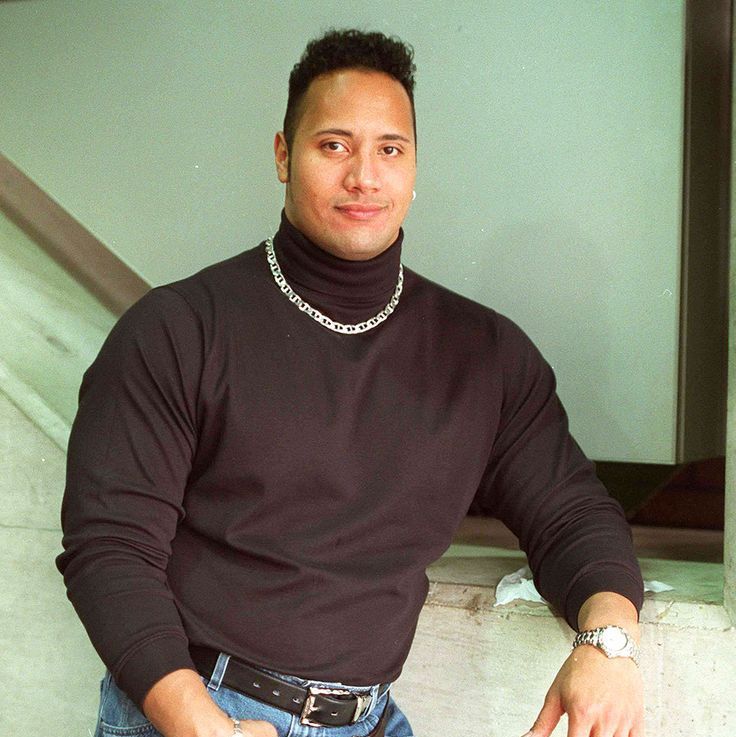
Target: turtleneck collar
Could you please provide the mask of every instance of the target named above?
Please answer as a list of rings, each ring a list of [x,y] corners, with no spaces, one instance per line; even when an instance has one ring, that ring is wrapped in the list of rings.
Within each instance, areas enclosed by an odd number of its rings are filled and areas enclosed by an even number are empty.
[[[401,230],[395,242],[379,255],[369,260],[357,261],[342,259],[320,248],[290,223],[283,211],[280,227],[274,238],[274,247],[277,259],[284,277],[298,295],[333,319],[342,322],[359,322],[372,316],[385,307],[393,294],[398,280],[403,234]]]

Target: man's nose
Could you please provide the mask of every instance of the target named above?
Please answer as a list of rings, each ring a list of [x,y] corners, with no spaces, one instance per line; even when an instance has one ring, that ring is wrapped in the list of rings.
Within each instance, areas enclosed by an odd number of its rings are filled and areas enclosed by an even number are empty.
[[[356,152],[350,161],[350,166],[346,176],[345,187],[350,190],[369,191],[374,191],[380,188],[380,178],[378,170],[377,162],[372,154],[365,152]]]

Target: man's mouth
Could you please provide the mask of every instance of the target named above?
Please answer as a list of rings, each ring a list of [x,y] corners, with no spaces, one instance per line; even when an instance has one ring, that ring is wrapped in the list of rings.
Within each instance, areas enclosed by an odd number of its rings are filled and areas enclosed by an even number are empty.
[[[383,205],[373,204],[350,203],[343,205],[336,206],[338,210],[347,217],[356,220],[369,220],[377,216],[383,212],[385,208]]]

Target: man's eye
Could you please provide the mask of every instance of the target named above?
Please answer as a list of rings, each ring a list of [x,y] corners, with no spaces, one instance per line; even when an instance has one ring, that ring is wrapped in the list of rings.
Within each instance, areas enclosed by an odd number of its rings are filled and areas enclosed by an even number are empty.
[[[388,156],[395,156],[400,155],[401,151],[398,147],[394,146],[387,146],[383,148],[383,153]]]
[[[341,143],[336,141],[329,141],[323,144],[323,148],[331,152],[341,152],[346,150],[345,146]]]

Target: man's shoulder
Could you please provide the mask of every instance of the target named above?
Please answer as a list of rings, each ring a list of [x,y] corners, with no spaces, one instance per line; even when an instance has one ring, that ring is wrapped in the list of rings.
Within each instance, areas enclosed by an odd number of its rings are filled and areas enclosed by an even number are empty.
[[[138,331],[146,324],[158,325],[170,328],[183,328],[210,323],[221,318],[223,313],[258,300],[265,279],[258,277],[266,262],[261,244],[227,259],[210,265],[189,276],[154,287],[126,311],[116,326],[117,332],[127,329]]]
[[[461,324],[491,332],[499,339],[507,341],[527,341],[528,338],[522,329],[509,317],[488,306],[461,294],[420,274],[412,269],[405,267],[405,278],[410,285],[417,300],[423,302],[425,306],[435,312],[436,318],[455,327]]]
[[[405,269],[417,300],[418,308],[432,326],[431,330],[438,334],[444,349],[453,351],[461,357],[467,357],[470,365],[480,359],[492,370],[501,369],[513,391],[525,392],[524,387],[542,380],[554,388],[554,378],[551,368],[529,335],[511,318],[499,312],[416,273]]]
[[[229,303],[246,300],[263,281],[262,277],[266,264],[262,243],[258,245],[221,261],[209,265],[195,273],[177,280],[154,287],[143,299],[155,302],[165,301],[174,302],[185,302],[192,312],[199,314],[209,312]]]
[[[189,295],[193,296],[199,292],[204,291],[214,296],[227,294],[228,290],[236,289],[240,291],[245,285],[249,284],[253,277],[262,271],[266,265],[263,243],[221,261],[211,264],[188,276],[163,285],[160,289],[176,291],[183,296]]]

